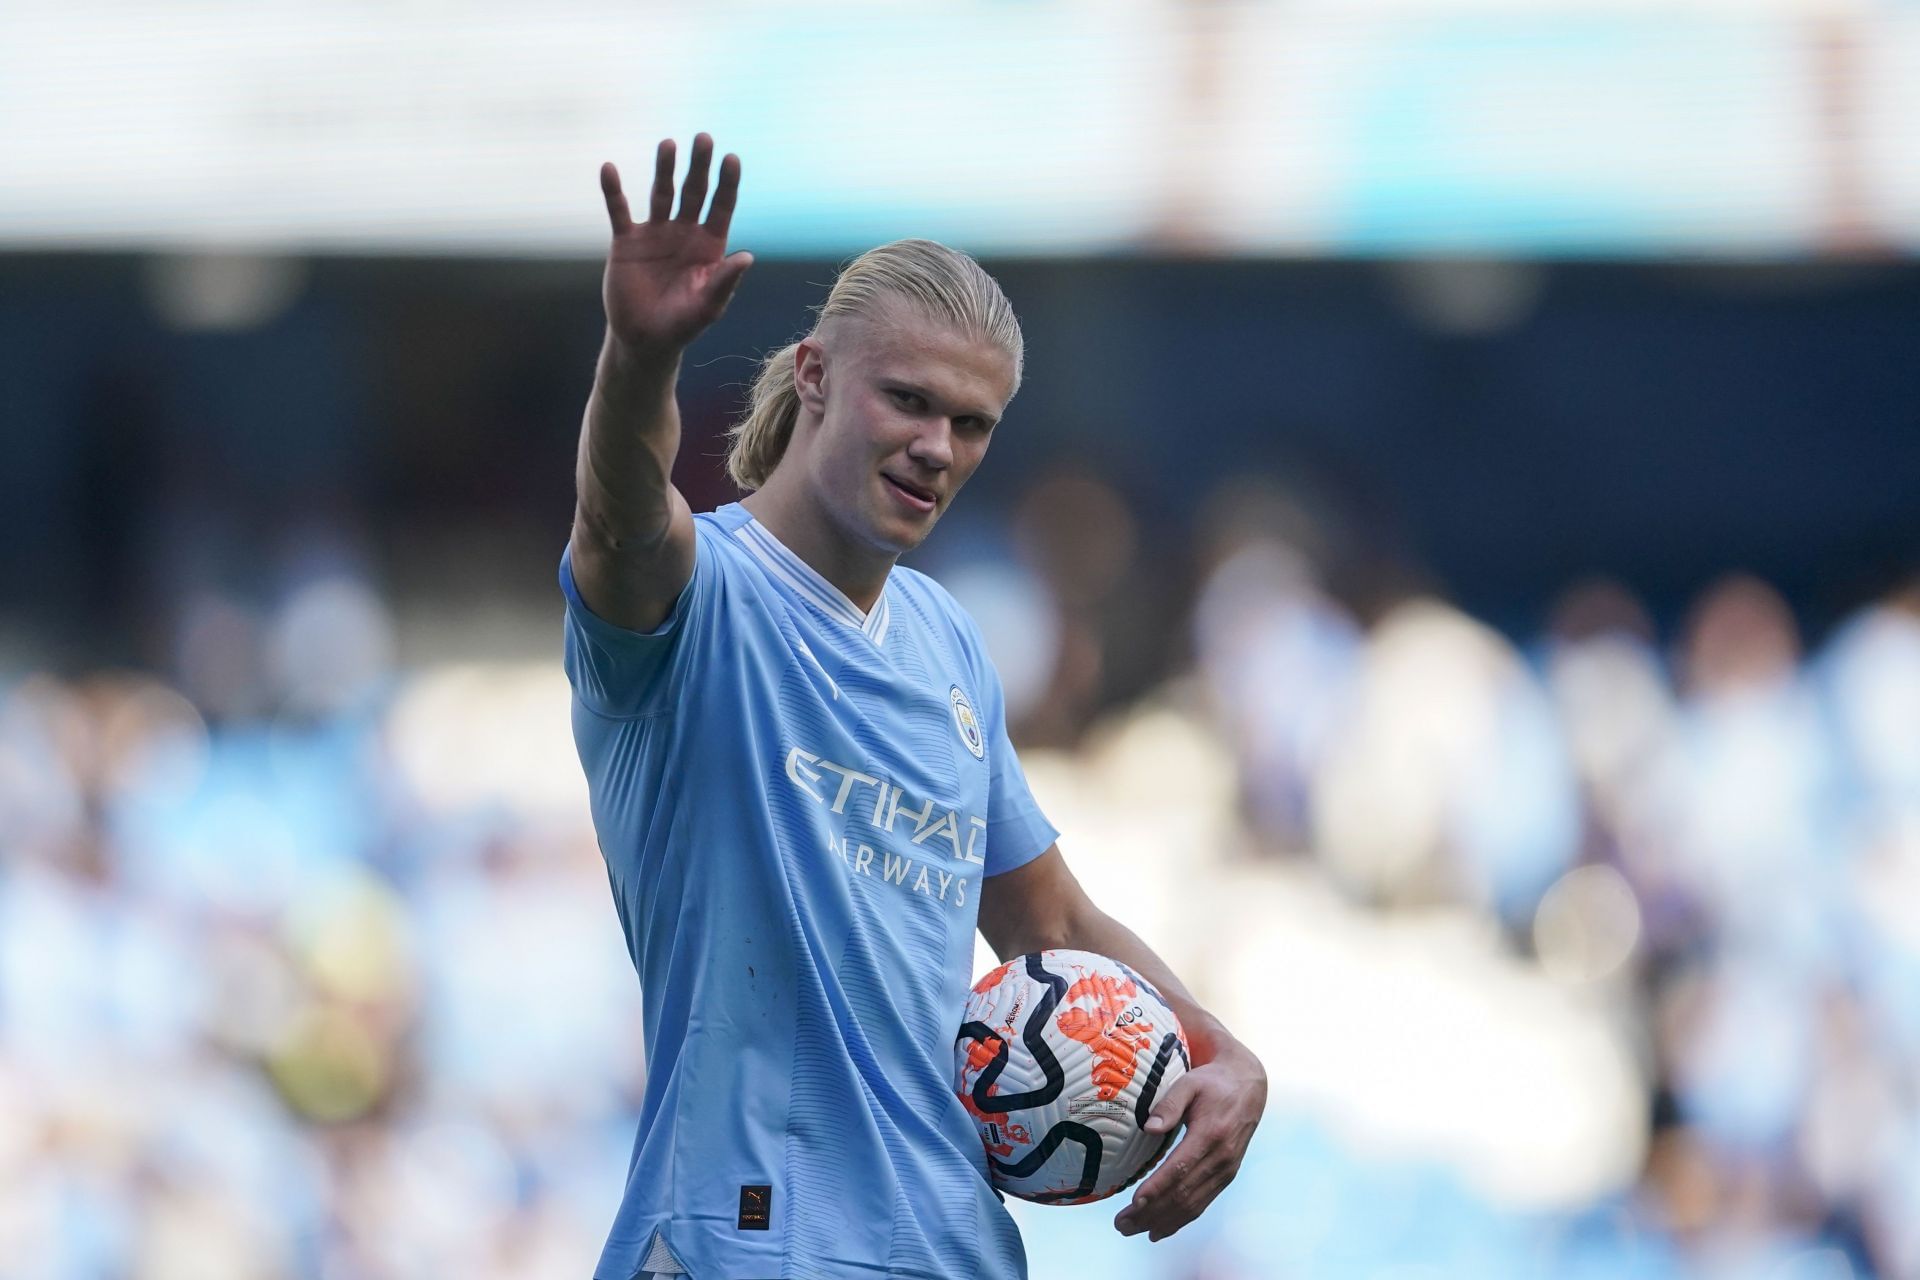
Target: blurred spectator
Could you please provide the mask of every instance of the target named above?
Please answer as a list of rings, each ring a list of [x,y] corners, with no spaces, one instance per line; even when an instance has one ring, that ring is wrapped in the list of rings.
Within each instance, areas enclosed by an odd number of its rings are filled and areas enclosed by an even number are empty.
[[[1526,650],[1434,594],[1407,597],[1365,625],[1325,581],[1323,545],[1283,498],[1254,495],[1208,532],[1192,584],[1166,579],[1179,547],[1143,548],[1137,515],[1115,487],[1081,473],[1041,480],[1022,502],[1003,556],[942,569],[975,602],[1033,746],[1028,766],[1092,891],[1139,894],[1142,924],[1279,1064],[1274,1112],[1239,1182],[1201,1223],[1149,1256],[1110,1231],[1107,1211],[1018,1210],[1039,1276],[1109,1272],[1173,1276],[1325,1275],[1904,1276],[1920,1270],[1920,738],[1920,592],[1910,588],[1859,611],[1810,659],[1778,593],[1747,576],[1714,583],[1691,609],[1669,666],[1644,608],[1621,583],[1576,583]],[[616,1199],[642,1080],[637,991],[606,898],[552,662],[403,666],[395,614],[351,563],[334,557],[296,573],[272,607],[244,594],[202,594],[182,610],[173,676],[22,674],[0,699],[0,1276],[42,1278],[585,1274]]]

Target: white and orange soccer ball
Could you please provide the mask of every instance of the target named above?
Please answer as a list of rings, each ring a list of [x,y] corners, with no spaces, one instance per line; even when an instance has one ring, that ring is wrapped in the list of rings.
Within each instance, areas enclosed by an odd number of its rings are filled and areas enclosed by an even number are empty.
[[[1139,1179],[1165,1154],[1173,1134],[1148,1134],[1143,1127],[1157,1098],[1189,1069],[1189,1045],[1174,1013],[1153,987],[1125,964],[1091,952],[1059,949],[1017,957],[990,972],[973,987],[956,1045],[956,1091],[979,1127],[993,1183],[1007,1194],[1039,1203],[1085,1203],[1111,1195]]]

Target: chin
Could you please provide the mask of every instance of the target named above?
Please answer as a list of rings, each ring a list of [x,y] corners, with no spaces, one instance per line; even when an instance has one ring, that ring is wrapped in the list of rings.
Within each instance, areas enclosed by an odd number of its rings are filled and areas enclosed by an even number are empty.
[[[904,555],[914,550],[924,542],[932,527],[931,523],[911,530],[893,534],[883,532],[875,543],[894,556]]]
[[[914,549],[923,541],[930,524],[914,527],[900,520],[890,511],[877,512],[871,508],[855,505],[841,508],[833,522],[846,542],[854,546],[864,546],[876,554],[896,558]]]
[[[872,543],[892,555],[899,556],[911,552],[924,542],[942,513],[937,510],[923,522],[907,522],[896,519],[877,522],[873,527]]]

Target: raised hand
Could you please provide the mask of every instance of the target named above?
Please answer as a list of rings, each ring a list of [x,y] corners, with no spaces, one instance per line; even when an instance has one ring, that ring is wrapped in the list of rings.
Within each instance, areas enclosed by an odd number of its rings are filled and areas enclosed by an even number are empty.
[[[673,212],[675,145],[671,138],[659,142],[646,220],[634,223],[614,164],[604,164],[599,175],[613,234],[603,281],[603,300],[612,337],[636,354],[675,356],[722,314],[753,258],[748,252],[726,253],[728,229],[736,201],[741,170],[739,158],[731,153],[723,159],[707,218],[699,220],[707,195],[713,140],[702,132],[694,140],[677,216]]]

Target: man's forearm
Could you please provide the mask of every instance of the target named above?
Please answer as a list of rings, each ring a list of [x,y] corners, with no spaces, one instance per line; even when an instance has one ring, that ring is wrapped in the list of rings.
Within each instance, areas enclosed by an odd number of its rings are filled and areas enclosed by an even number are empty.
[[[1267,1102],[1267,1074],[1255,1055],[1198,1003],[1161,959],[1128,928],[1086,903],[1070,916],[1067,946],[1096,951],[1129,965],[1154,985],[1173,1008],[1188,1036],[1192,1068],[1161,1094],[1143,1128],[1149,1133],[1185,1132],[1179,1145],[1138,1190],[1114,1223],[1123,1235],[1147,1234],[1154,1242],[1174,1233],[1198,1216],[1236,1176]]]
[[[1097,908],[1088,907],[1068,922],[1066,939],[1057,945],[1072,949],[1091,951],[1123,962],[1149,981],[1173,1009],[1186,1033],[1195,1066],[1211,1061],[1227,1048],[1240,1045],[1222,1023],[1198,1004],[1190,992],[1159,956],[1129,928]]]
[[[628,350],[609,333],[601,351],[581,433],[576,470],[579,515],[596,537],[611,548],[647,543],[665,533],[671,513],[671,474],[680,439],[680,424],[674,392],[680,364],[678,352],[639,354]]]

